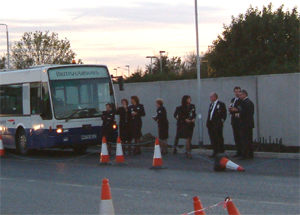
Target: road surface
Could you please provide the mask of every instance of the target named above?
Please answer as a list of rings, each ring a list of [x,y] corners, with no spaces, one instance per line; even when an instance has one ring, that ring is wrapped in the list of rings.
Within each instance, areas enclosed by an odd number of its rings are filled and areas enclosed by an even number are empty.
[[[299,160],[279,159],[257,159],[246,161],[234,160],[245,168],[247,172],[213,172],[213,161],[206,156],[199,154],[194,154],[193,160],[187,160],[183,154],[164,156],[164,165],[168,168],[158,171],[149,169],[152,163],[152,152],[146,152],[139,156],[125,157],[128,165],[124,166],[113,165],[109,166],[98,166],[99,155],[91,152],[82,156],[78,156],[68,151],[45,151],[35,152],[28,156],[19,156],[10,151],[5,158],[1,158],[1,214],[99,214],[99,207],[101,187],[101,180],[105,177],[109,178],[111,187],[113,200],[116,214],[182,214],[193,210],[193,203],[192,198],[197,195],[205,207],[223,201],[225,197],[230,196],[242,214],[300,214],[299,179]],[[217,207],[207,211],[207,214],[227,214],[223,207]]]

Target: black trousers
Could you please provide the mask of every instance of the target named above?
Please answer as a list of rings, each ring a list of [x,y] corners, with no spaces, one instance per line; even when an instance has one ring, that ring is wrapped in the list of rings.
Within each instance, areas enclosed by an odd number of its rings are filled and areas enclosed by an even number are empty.
[[[224,145],[223,130],[223,126],[218,126],[216,127],[212,126],[208,126],[208,131],[210,139],[213,149],[213,153],[215,154],[219,153],[223,153],[224,151]]]
[[[236,124],[232,124],[232,127],[234,139],[237,151],[238,156],[239,155],[242,155],[242,151],[241,136],[240,126]]]
[[[253,158],[253,144],[252,146],[253,138],[253,128],[246,127],[242,127],[241,130],[241,140],[242,152],[242,156],[245,158]]]

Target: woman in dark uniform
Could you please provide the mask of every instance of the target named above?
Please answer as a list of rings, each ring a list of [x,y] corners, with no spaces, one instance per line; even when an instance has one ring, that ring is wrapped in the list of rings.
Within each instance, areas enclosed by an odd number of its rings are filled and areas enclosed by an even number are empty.
[[[114,137],[114,131],[113,126],[115,122],[115,115],[114,113],[112,104],[108,103],[107,105],[106,103],[106,111],[103,111],[102,115],[101,117],[103,122],[102,127],[102,136],[106,137],[107,142],[112,142]],[[112,145],[108,144],[108,149],[110,155],[111,153],[111,146]]]
[[[176,144],[180,138],[185,139],[187,139],[186,144],[186,154],[187,158],[191,159],[192,158],[191,153],[191,142],[193,134],[193,132],[195,124],[196,113],[195,106],[194,104],[191,104],[191,98],[188,94],[182,97],[181,106],[178,106],[175,111],[174,116],[177,120],[177,130],[175,142],[174,151],[176,150]]]
[[[144,107],[143,105],[139,103],[139,98],[136,96],[132,96],[131,99],[131,103],[133,104],[128,107],[130,115],[129,125],[130,129],[130,134],[132,139],[133,138],[135,140],[135,144],[138,144],[142,135],[141,128],[142,130],[142,121],[141,117],[145,116],[145,112]],[[140,146],[136,146],[134,150],[134,154],[141,154],[141,150]]]
[[[130,129],[129,125],[130,115],[128,107],[128,100],[126,99],[122,99],[121,102],[122,106],[117,109],[116,114],[120,116],[119,121],[119,134],[123,145],[128,144],[129,144],[131,139],[130,134]],[[128,146],[127,150],[128,154],[131,154],[131,146]]]
[[[157,109],[156,113],[157,112],[156,116],[153,117],[154,120],[157,121],[158,125],[158,131],[159,141],[161,146],[162,154],[167,154],[168,152],[168,144],[167,146],[168,133],[169,125],[167,117],[167,113],[165,108],[163,105],[163,100],[161,99],[157,99],[156,102]]]

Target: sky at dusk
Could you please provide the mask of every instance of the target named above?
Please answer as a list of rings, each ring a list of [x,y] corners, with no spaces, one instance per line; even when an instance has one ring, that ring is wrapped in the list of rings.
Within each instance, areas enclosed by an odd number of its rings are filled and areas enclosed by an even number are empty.
[[[169,56],[183,56],[195,50],[194,0],[189,0],[87,0],[83,1],[49,0],[40,1],[32,0],[21,1],[17,0],[1,1],[0,12],[0,22],[9,25],[10,44],[19,39],[24,32],[33,31],[53,31],[58,33],[60,38],[68,38],[71,42],[72,48],[77,54],[77,58],[81,58],[86,63],[108,65],[112,73],[115,66],[125,70],[125,65],[130,65],[132,71],[138,67],[144,68],[145,64],[149,63],[149,59],[144,58],[148,55],[157,55],[160,50],[167,51]],[[263,5],[268,5],[270,1],[258,0],[211,0],[209,1],[198,1],[200,48],[200,52],[205,52],[212,43],[223,30],[223,24],[230,24],[231,16],[236,16],[240,13],[244,13],[250,5],[261,9]],[[297,0],[272,0],[275,9],[284,3],[286,9],[291,9],[299,4]],[[5,27],[0,25],[0,56],[6,54],[6,40]]]

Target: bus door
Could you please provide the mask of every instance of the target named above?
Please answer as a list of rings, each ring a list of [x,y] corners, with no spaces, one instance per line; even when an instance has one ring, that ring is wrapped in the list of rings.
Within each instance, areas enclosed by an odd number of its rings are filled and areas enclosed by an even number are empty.
[[[31,144],[30,144],[32,148],[39,148],[48,147],[48,140],[50,129],[53,125],[52,124],[52,114],[49,95],[48,87],[47,83],[30,83],[30,105],[31,125],[32,129],[31,130]]]

